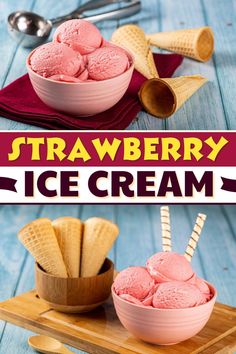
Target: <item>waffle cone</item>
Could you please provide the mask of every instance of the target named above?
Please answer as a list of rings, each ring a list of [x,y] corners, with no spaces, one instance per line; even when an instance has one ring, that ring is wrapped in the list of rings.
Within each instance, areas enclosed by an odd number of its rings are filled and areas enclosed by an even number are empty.
[[[87,277],[94,276],[98,274],[102,266],[107,255],[118,235],[119,231],[118,227],[110,221],[95,217],[85,220],[84,227],[83,242],[82,251],[81,274],[82,277]]]
[[[140,100],[146,111],[156,117],[161,118],[166,118],[170,116],[174,113],[202,86],[207,82],[207,79],[199,75],[194,75],[192,76],[183,76],[174,78],[156,79],[149,80],[143,84],[140,90],[139,95]]]
[[[57,239],[64,261],[69,277],[79,277],[80,273],[80,260],[81,256],[82,236],[82,224],[80,220],[76,218],[70,217],[62,217],[53,221],[53,226]]]
[[[163,32],[147,35],[147,39],[150,41],[151,45],[164,49],[204,62],[210,59],[214,50],[214,36],[213,32],[210,27],[200,27],[202,28],[192,29],[179,30],[171,32]]]
[[[57,240],[55,233],[50,220],[46,218],[42,218],[34,221],[28,224],[19,231],[18,236],[19,239],[22,243],[32,255],[35,259],[38,264],[48,273],[55,276],[62,277],[68,277],[67,272],[62,256]]]
[[[116,44],[122,46],[130,51],[133,55],[135,59],[135,63],[134,63],[136,70],[140,72],[144,76],[149,79],[159,77],[154,60],[152,52],[150,46],[149,42],[146,38],[144,31],[139,27],[135,25],[126,25],[119,28],[114,32],[112,36],[111,41]]]

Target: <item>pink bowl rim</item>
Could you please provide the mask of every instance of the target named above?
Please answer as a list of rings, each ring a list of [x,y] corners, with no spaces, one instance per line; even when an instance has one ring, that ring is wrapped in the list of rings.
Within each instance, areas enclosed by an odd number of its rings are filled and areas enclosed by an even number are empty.
[[[113,284],[111,289],[112,291],[112,296],[113,296],[119,301],[134,307],[148,311],[159,312],[173,312],[171,313],[178,312],[182,312],[187,310],[190,311],[194,309],[206,307],[209,303],[212,303],[216,301],[217,293],[217,291],[215,287],[210,283],[204,280],[204,282],[208,285],[210,289],[213,293],[214,294],[212,298],[204,304],[201,304],[197,306],[193,307],[184,308],[176,309],[161,309],[152,307],[142,306],[127,301],[123,299],[118,295],[116,293],[114,289],[114,284]]]
[[[66,82],[53,80],[49,78],[46,78],[38,74],[31,69],[29,62],[30,58],[32,55],[40,46],[37,47],[31,51],[28,55],[26,59],[26,64],[27,70],[39,78],[46,81],[56,83],[54,84],[67,85],[76,85],[80,86],[87,85],[93,85],[97,83],[109,82],[116,81],[116,79],[121,77],[130,71],[133,71],[134,69],[134,60],[135,62],[134,56],[130,51],[123,47],[116,45],[119,48],[125,51],[131,59],[131,64],[129,68],[123,73],[119,75],[109,79],[97,81],[93,81],[75,82]]]

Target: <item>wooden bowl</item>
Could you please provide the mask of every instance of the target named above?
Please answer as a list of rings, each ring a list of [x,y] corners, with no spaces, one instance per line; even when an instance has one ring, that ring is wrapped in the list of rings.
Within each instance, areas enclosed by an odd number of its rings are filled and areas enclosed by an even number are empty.
[[[91,277],[67,278],[56,277],[47,273],[36,263],[35,266],[35,274],[36,290],[40,298],[47,302],[51,308],[61,312],[72,313],[79,313],[91,311],[106,301],[110,296],[114,273],[114,265],[112,261],[107,258],[106,259],[99,274],[95,276]]]

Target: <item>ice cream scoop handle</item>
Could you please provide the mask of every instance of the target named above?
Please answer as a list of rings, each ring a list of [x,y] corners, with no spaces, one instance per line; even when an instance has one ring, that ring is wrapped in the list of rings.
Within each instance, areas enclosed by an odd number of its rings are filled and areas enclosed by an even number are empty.
[[[109,5],[124,2],[128,2],[131,0],[91,0],[82,5],[76,10],[71,13],[71,15],[77,16],[75,15],[77,14],[81,15],[80,14],[86,11],[88,11],[100,8]]]
[[[132,3],[134,1],[132,0],[90,0],[75,10],[68,14],[56,18],[50,19],[51,24],[54,26],[58,25],[67,20],[85,17],[81,14],[87,11],[93,10],[109,5],[124,2],[128,3]]]
[[[141,10],[141,2],[139,1],[134,1],[129,5],[117,10],[111,11],[96,15],[92,16],[87,16],[81,17],[89,21],[94,23],[97,22],[107,20],[116,20],[127,17],[131,16],[137,13]]]

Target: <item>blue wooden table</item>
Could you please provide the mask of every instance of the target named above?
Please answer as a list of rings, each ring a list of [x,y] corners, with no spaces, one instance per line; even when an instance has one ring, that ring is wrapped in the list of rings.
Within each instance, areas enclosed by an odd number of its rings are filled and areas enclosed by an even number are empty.
[[[186,59],[175,75],[182,75],[201,74],[209,79],[209,83],[204,87],[178,112],[168,120],[159,120],[143,112],[138,115],[137,119],[130,125],[129,129],[145,129],[162,130],[166,129],[183,130],[203,130],[236,129],[236,102],[235,98],[236,92],[236,20],[236,11],[235,0],[183,0],[179,1],[167,0],[142,0],[143,7],[142,12],[129,19],[99,23],[98,25],[106,39],[109,39],[112,33],[119,25],[130,22],[138,23],[147,32],[165,31],[209,25],[213,28],[215,35],[216,49],[213,59],[205,64]],[[26,9],[31,10],[49,18],[69,12],[84,1],[72,0],[68,1],[64,0],[0,0],[0,50],[1,56],[0,87],[3,87],[26,72],[25,65],[25,59],[29,51],[18,46],[8,35],[6,25],[6,19],[9,13],[18,9]],[[39,129],[35,127],[0,118],[0,129]]]
[[[120,270],[131,265],[143,265],[148,257],[157,251],[161,251],[161,229],[159,213],[159,206],[111,206],[107,205],[101,206],[88,205],[84,206],[39,206],[1,206],[0,211],[0,227],[1,231],[0,244],[0,301],[4,300],[33,288],[34,280],[33,259],[16,238],[16,234],[23,225],[33,219],[40,217],[48,217],[52,219],[65,215],[79,217],[83,220],[94,215],[103,217],[113,220],[119,225],[120,233],[117,241],[110,254],[115,263],[117,269]],[[198,212],[206,213],[208,217],[196,252],[192,261],[194,270],[201,276],[214,284],[220,293],[217,300],[236,307],[236,273],[235,269],[236,249],[236,224],[235,220],[236,206],[205,206],[171,206],[171,217],[173,249],[178,252],[184,252],[191,231]],[[27,339],[31,333],[22,329],[0,321],[0,354],[29,354],[34,352],[27,345]],[[80,353],[73,349],[75,353]]]

